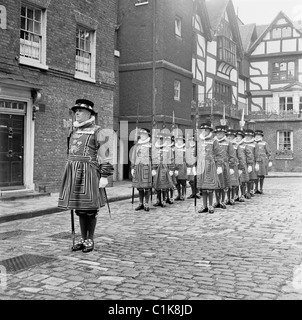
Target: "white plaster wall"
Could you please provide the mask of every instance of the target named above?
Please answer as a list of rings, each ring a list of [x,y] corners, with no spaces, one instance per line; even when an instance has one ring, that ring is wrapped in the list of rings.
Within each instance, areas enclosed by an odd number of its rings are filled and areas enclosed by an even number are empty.
[[[203,102],[204,100],[204,96],[205,90],[204,86],[198,85],[198,102]]]
[[[206,44],[205,39],[203,36],[198,34],[197,37],[197,54],[200,56],[204,57],[205,55]]]
[[[250,89],[253,90],[267,90],[268,88],[268,77],[250,77],[251,81],[254,83],[250,82]]]
[[[196,76],[196,59],[194,58],[192,58],[192,69],[193,77],[195,80]]]
[[[300,37],[301,36],[294,28],[293,33],[293,37]]]
[[[208,98],[212,98],[212,93],[213,79],[209,77],[207,77],[206,80],[206,88],[205,92],[207,95],[210,88],[211,90],[209,93],[209,94]]]
[[[268,55],[270,53],[276,53],[280,52],[281,41],[279,40],[275,40],[277,41],[268,41],[267,44],[267,51]]]
[[[267,75],[268,73],[268,62],[266,61],[262,61],[264,62],[254,62],[250,63],[250,66],[252,67],[249,68],[251,77],[252,76],[255,75]],[[254,68],[256,69],[253,69]]]
[[[265,102],[265,110],[268,112],[272,112],[274,110],[275,106],[275,105],[273,97],[266,97]]]
[[[296,51],[296,39],[286,39],[288,40],[283,40],[282,46],[282,50],[283,52],[287,52]]]
[[[213,74],[216,74],[216,60],[208,56],[207,59],[207,64],[206,71]]]
[[[262,108],[264,108],[263,103],[263,98],[252,98],[251,101],[252,102],[251,105],[251,110],[254,111],[259,111],[259,107],[258,106],[260,106]]]
[[[281,83],[283,84],[280,83],[278,84],[271,84],[271,89],[282,88],[290,84],[288,83]]]
[[[210,41],[212,42],[208,42],[207,48],[207,52],[211,54],[216,56],[217,54],[217,42],[215,41]]]
[[[265,46],[263,42],[262,42],[256,47],[257,48],[253,51],[252,56],[262,54],[266,53],[265,52]]]
[[[300,39],[302,38],[298,39],[299,44],[298,45],[299,51],[302,51],[302,39]]]
[[[205,65],[204,61],[200,60],[197,60],[197,64],[198,68],[196,68],[196,79],[201,80],[199,81],[204,81],[205,69]]]
[[[245,92],[245,86],[246,82],[244,80],[240,79],[239,78],[238,85],[238,92],[242,94],[246,93]]]
[[[230,80],[237,83],[238,79],[238,73],[236,69],[232,69],[232,70],[230,74]]]

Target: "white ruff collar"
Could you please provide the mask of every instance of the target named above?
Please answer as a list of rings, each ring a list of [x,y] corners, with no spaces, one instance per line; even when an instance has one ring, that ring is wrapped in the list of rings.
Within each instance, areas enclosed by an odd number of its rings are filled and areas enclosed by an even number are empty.
[[[245,138],[242,139],[242,140],[238,142],[237,141],[235,142],[239,145],[245,143]]]
[[[248,141],[244,139],[245,141],[245,143],[251,143],[255,141],[254,137],[253,139],[252,139]]]
[[[149,142],[150,141],[150,137],[149,137],[144,140],[139,139],[138,144],[144,144]]]
[[[160,144],[160,143],[156,141],[155,143],[155,147],[157,148],[166,147],[166,143],[165,142],[162,144]]]
[[[204,135],[203,137],[201,133],[199,136],[199,137],[201,140],[205,140],[211,138],[213,134],[212,133],[211,131],[207,136],[204,137]]]
[[[215,139],[219,142],[223,142],[222,141],[226,140],[226,136],[222,137],[224,138],[218,139],[215,135]]]
[[[264,139],[261,138],[259,139],[254,139],[255,142],[260,142]]]
[[[90,116],[92,117],[87,120],[83,122],[81,122],[75,121],[73,124],[74,127],[77,128],[84,126],[84,125],[93,123],[95,120],[95,116]]]
[[[179,149],[183,148],[185,145],[185,143],[181,144],[183,145],[179,145],[175,144],[175,147]]]

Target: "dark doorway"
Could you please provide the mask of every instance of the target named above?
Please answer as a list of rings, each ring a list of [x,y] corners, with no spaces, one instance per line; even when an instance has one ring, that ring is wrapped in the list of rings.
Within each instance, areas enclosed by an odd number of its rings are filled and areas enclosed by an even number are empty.
[[[0,114],[0,187],[4,187],[19,186],[23,185],[23,168],[24,146],[24,115]]]

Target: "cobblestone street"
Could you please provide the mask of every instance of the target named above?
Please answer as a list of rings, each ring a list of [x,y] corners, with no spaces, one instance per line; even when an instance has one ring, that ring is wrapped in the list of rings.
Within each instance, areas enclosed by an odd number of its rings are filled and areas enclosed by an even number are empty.
[[[95,241],[95,250],[89,253],[71,252],[72,238],[70,228],[70,215],[68,211],[28,219],[18,220],[0,224],[0,236],[1,242],[0,253],[1,261],[25,254],[30,254],[53,258],[52,260],[24,270],[8,273],[6,279],[6,288],[3,273],[0,299],[61,299],[65,300],[90,299],[111,300],[170,299],[174,300],[207,299],[302,299],[302,215],[301,178],[271,178],[265,180],[264,195],[257,195],[244,203],[238,203],[234,206],[228,206],[227,210],[217,209],[213,215],[194,212],[194,200],[178,202],[164,208],[151,207],[150,212],[134,211],[129,200],[111,203],[111,220],[106,207],[101,210],[98,218]],[[80,230],[76,216],[76,231]],[[202,204],[199,199],[198,207]]]

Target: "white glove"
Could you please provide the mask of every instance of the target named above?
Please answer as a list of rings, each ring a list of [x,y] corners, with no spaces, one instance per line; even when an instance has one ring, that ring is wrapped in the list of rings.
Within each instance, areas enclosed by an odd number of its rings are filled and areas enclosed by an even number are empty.
[[[217,173],[218,175],[223,173],[222,167],[217,167]]]
[[[272,167],[272,163],[273,162],[269,161],[268,166],[271,167]]]
[[[248,166],[248,173],[251,173],[252,171],[252,166]]]
[[[134,169],[131,169],[131,175],[134,176]]]
[[[238,172],[240,177],[241,173],[242,175],[242,170],[239,169]]]
[[[172,176],[173,176],[173,171],[169,171],[169,175]]]
[[[234,169],[230,169],[230,175],[233,175],[234,173]]]
[[[178,170],[175,170],[175,176],[178,176],[179,172]]]
[[[192,173],[195,177],[197,175],[196,171],[196,167],[193,167],[192,169]]]
[[[194,174],[192,172],[192,168],[187,168],[187,175],[189,175]]]
[[[105,188],[108,183],[108,179],[103,177],[102,177],[99,182],[99,188]]]
[[[156,174],[156,170],[152,170],[152,176],[155,176]]]

